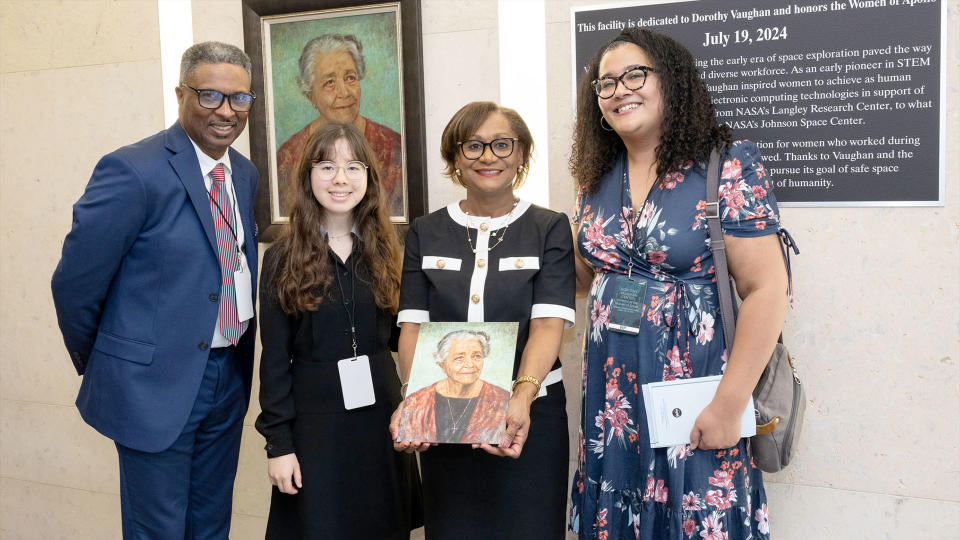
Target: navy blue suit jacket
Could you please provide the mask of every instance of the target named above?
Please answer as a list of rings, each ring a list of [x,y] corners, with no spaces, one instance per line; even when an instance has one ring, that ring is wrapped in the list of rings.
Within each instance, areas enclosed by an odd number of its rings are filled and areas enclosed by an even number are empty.
[[[84,375],[76,404],[86,423],[122,445],[148,452],[165,450],[180,434],[197,397],[217,319],[222,281],[210,204],[195,149],[179,121],[166,130],[104,156],[97,165],[83,195],[73,207],[73,227],[64,242],[62,256],[51,282],[60,330],[78,373]],[[244,231],[246,259],[251,272],[253,301],[256,297],[257,271],[257,244],[253,207],[259,176],[251,161],[229,148],[232,177]],[[256,323],[252,319],[237,348],[249,401]]]

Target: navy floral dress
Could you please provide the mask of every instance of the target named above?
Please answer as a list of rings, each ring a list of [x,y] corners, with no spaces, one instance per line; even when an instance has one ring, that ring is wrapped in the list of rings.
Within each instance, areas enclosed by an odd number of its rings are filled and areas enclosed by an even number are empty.
[[[689,444],[651,450],[640,385],[650,382],[723,374],[728,359],[719,314],[719,301],[705,213],[705,164],[691,165],[652,188],[636,220],[624,171],[626,159],[622,156],[601,181],[595,193],[578,197],[575,220],[580,226],[577,243],[584,259],[596,270],[588,305],[591,324],[584,341],[582,413],[577,471],[573,479],[569,528],[584,539],[765,539],[770,536],[766,500],[760,470],[754,467],[747,439],[726,450],[690,450]],[[737,140],[723,157],[719,193],[719,208],[724,234],[751,238],[779,231],[778,211],[769,177],[759,160],[760,152],[753,142]],[[610,331],[610,304],[617,276],[626,273],[633,252],[633,277],[647,281],[639,335]],[[630,249],[630,226],[634,224],[635,251]]]

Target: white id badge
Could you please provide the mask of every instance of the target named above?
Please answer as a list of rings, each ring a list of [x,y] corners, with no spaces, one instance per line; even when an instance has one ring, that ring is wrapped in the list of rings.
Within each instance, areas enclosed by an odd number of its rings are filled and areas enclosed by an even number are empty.
[[[254,315],[253,307],[251,275],[249,272],[245,263],[241,262],[240,269],[234,272],[234,285],[235,285],[238,320],[242,322],[251,319]]]
[[[355,358],[348,358],[337,361],[345,409],[349,410],[375,404],[375,397],[368,355],[362,355]]]

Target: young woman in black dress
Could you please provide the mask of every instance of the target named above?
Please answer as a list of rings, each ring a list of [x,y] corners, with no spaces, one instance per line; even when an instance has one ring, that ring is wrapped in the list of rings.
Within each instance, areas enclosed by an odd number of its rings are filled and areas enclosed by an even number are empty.
[[[466,189],[466,198],[416,220],[409,229],[406,240],[398,321],[402,324],[399,355],[400,375],[407,381],[420,324],[431,321],[519,321],[519,332],[513,372],[515,382],[507,411],[506,428],[502,444],[475,446],[453,444],[429,445],[419,441],[394,443],[398,451],[420,451],[427,539],[561,539],[565,536],[566,490],[569,446],[564,392],[558,357],[563,329],[574,323],[574,261],[569,221],[566,215],[517,199],[513,191],[524,180],[534,146],[529,130],[517,112],[490,102],[469,103],[454,115],[442,134],[441,151],[449,178]],[[396,413],[390,427],[396,442],[398,429]]]
[[[267,439],[268,473],[273,489],[266,538],[353,539],[407,539],[412,528],[419,525],[419,481],[413,456],[395,453],[384,435],[392,412],[401,400],[399,381],[391,351],[396,349],[395,315],[398,304],[400,245],[385,209],[375,154],[359,131],[349,124],[330,124],[311,136],[297,169],[296,183],[289,192],[290,223],[278,241],[263,256],[260,296],[261,355],[260,374],[260,413],[255,426]],[[373,396],[358,390],[341,369],[359,370],[360,379],[372,380]],[[345,397],[373,398],[373,405],[346,409]]]

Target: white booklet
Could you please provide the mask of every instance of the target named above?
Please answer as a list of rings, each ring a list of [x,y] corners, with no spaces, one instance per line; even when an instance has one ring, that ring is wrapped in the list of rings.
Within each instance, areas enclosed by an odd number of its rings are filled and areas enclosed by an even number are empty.
[[[713,399],[722,376],[715,376],[650,383],[642,385],[651,448],[658,448],[690,443],[690,433],[697,417]],[[756,434],[756,425],[752,395],[741,418],[741,437],[748,437]]]

